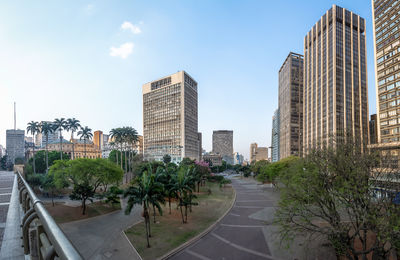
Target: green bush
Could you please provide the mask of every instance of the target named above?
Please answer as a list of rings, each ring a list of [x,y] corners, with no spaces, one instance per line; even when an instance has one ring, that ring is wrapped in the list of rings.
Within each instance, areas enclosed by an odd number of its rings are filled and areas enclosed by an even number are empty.
[[[299,160],[299,158],[294,156],[291,156],[276,162],[264,165],[260,168],[259,173],[256,177],[257,180],[263,183],[268,182],[274,182],[277,177],[285,171],[286,171],[295,163]]]

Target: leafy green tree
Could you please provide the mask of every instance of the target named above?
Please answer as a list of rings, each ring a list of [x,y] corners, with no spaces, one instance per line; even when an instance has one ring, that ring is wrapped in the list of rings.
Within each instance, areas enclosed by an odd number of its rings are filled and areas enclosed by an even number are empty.
[[[291,156],[278,161],[279,162],[269,163],[262,165],[259,169],[259,171],[256,177],[258,181],[263,182],[270,182],[274,183],[276,178],[281,174],[288,170],[291,166],[292,165],[296,163],[299,158],[295,156]]]
[[[165,154],[163,157],[163,161],[165,165],[166,163],[166,165],[171,162],[171,156],[169,154]]]
[[[183,167],[178,170],[178,174],[174,177],[173,183],[173,187],[171,187],[171,190],[175,193],[177,198],[179,202],[179,206],[181,214],[182,219],[182,223],[186,223],[187,219],[187,217],[185,222],[185,220],[182,206],[183,208],[184,206],[186,211],[187,209],[188,203],[184,201],[189,199],[191,199],[187,197],[189,196],[193,193],[194,181],[193,175],[189,166],[189,168],[185,167]],[[184,212],[187,213],[187,211]]]
[[[48,173],[49,166],[48,157],[48,138],[49,134],[50,134],[54,132],[54,128],[51,123],[46,122],[42,121],[40,126],[40,130],[42,134],[45,138],[46,144],[45,143],[46,159],[46,173]]]
[[[7,168],[7,156],[5,155],[1,157],[0,162],[0,167],[2,170],[6,170]]]
[[[184,158],[183,158],[179,165],[181,167],[194,165],[195,161],[196,160],[193,160],[187,157],[186,157]]]
[[[73,188],[73,193],[70,199],[79,199],[82,203],[82,214],[85,214],[86,206],[86,201],[92,199],[100,186],[104,187],[106,189],[107,185],[115,183],[122,180],[123,171],[110,161],[102,158],[92,159],[81,158],[76,160],[65,161],[61,160],[56,162],[50,169],[50,174],[54,175],[55,186],[59,188],[67,181]]]
[[[59,131],[60,145],[60,155],[62,161],[63,157],[62,159],[63,152],[62,147],[63,139],[62,135],[62,131],[66,129],[67,125],[67,120],[66,122],[65,118],[58,118],[60,119],[55,119],[53,123],[53,127],[54,131]]]
[[[64,184],[60,185],[61,188],[59,188],[57,187],[54,179],[54,175],[50,174],[44,174],[43,177],[41,184],[42,189],[50,195],[52,200],[52,204],[53,208],[55,206],[54,202],[54,198],[56,194],[59,194],[62,187],[63,188],[68,187],[68,184],[65,180]]]
[[[30,158],[28,162],[27,167],[31,166],[33,170],[33,161],[35,158],[36,165],[36,169],[37,173],[46,173],[47,166],[46,163],[50,166],[52,166],[56,160],[60,160],[60,153],[56,151],[51,151],[47,153],[45,152],[47,151],[38,151],[33,158]],[[63,160],[68,160],[70,159],[70,155],[66,153],[63,153]],[[27,174],[31,173],[28,168],[27,173]]]
[[[27,133],[29,133],[30,132],[33,136],[33,140],[35,140],[35,135],[40,132],[40,124],[38,122],[32,121],[28,123],[27,129]],[[33,172],[36,174],[35,154],[35,143],[33,146]]]
[[[81,129],[82,130],[78,131],[78,135],[80,136],[80,140],[84,139],[84,155],[86,159],[86,143],[91,140],[93,136],[92,131],[89,127],[85,126],[86,127],[81,127]]]
[[[80,122],[80,121],[74,118],[71,118],[67,119],[66,127],[67,131],[71,131],[72,149],[72,159],[75,159],[75,152],[74,150],[75,142],[73,141],[74,137],[74,133],[81,127]]]
[[[399,194],[400,190],[392,185],[393,181],[397,179],[397,169],[393,169],[386,166],[387,159],[382,157],[377,154],[363,151],[360,143],[350,139],[334,139],[329,143],[334,144],[312,150],[304,159],[297,160],[287,171],[283,171],[279,176],[280,182],[279,186],[281,198],[275,217],[275,223],[279,226],[281,239],[290,244],[297,235],[306,235],[311,240],[321,236],[327,239],[329,243],[334,249],[338,258],[357,259],[366,259],[372,254],[373,259],[388,259],[390,253],[399,252],[400,230],[400,207],[393,202],[394,194]]]
[[[269,161],[265,160],[258,160],[260,161],[256,161],[252,163],[250,167],[252,172],[256,175],[260,174],[261,173],[261,169],[266,166],[270,164]]]
[[[155,181],[155,176],[146,172],[144,172],[140,178],[136,186],[132,186],[127,189],[124,194],[124,197],[128,197],[128,201],[125,213],[129,214],[134,206],[137,204],[142,205],[143,211],[142,217],[144,217],[145,221],[147,245],[148,249],[150,247],[149,238],[150,236],[151,238],[150,218],[149,210],[152,205],[156,207],[160,215],[162,215],[162,208],[155,195],[163,193],[163,189],[162,184]]]

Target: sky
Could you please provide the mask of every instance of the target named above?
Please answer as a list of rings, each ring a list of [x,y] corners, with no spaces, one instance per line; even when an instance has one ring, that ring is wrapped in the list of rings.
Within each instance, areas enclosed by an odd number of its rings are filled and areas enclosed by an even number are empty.
[[[108,133],[114,127],[131,126],[143,134],[142,99],[142,84],[149,82],[181,70],[187,71],[198,83],[199,132],[203,133],[203,148],[209,152],[212,148],[212,130],[234,130],[234,150],[248,158],[250,143],[256,142],[261,146],[271,146],[272,115],[278,106],[278,71],[290,51],[302,54],[304,36],[328,9],[335,4],[350,10],[366,19],[369,113],[373,114],[376,110],[371,0],[336,1],[320,0],[291,0],[283,1],[261,0],[232,0],[108,1],[19,0],[15,1],[0,1],[0,144],[5,146],[6,129],[13,129],[13,102],[17,102],[17,128],[26,130],[27,122],[76,117],[85,126]]]

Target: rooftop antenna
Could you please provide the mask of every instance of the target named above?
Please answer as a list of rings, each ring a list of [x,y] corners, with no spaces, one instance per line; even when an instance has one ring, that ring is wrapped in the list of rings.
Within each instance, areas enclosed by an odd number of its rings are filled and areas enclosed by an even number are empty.
[[[14,102],[14,130],[16,130],[16,102]]]

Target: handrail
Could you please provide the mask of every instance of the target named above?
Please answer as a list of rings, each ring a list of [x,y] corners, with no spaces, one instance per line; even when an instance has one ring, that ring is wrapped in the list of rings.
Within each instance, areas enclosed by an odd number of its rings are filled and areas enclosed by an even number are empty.
[[[40,254],[39,259],[54,259],[56,258],[68,260],[79,260],[83,259],[80,254],[66,236],[45,208],[42,201],[35,194],[30,186],[23,177],[19,171],[17,171],[19,193],[20,195],[20,202],[25,214],[22,225],[23,231],[24,253],[27,254]],[[34,243],[29,236],[29,232],[30,225],[35,219],[38,222],[33,233],[36,232],[36,238]]]

